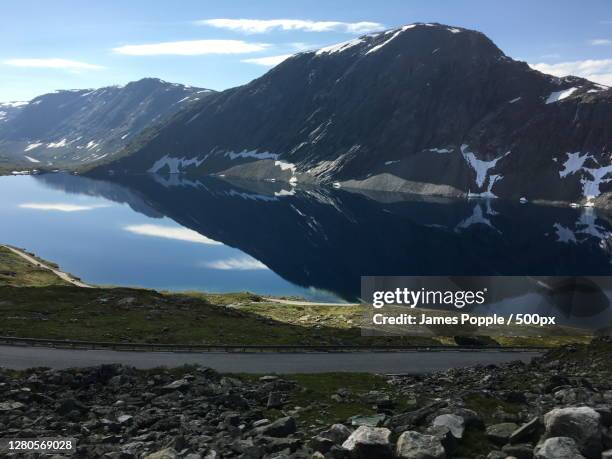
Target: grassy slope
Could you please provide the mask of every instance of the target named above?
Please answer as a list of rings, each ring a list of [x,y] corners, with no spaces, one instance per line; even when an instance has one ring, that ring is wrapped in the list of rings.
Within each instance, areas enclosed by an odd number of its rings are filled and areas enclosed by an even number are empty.
[[[357,319],[351,327],[344,321],[348,317],[357,317],[358,308],[329,307],[295,307],[266,302],[258,296],[246,293],[228,294],[184,294],[160,293],[152,290],[123,288],[86,289],[70,286],[49,271],[36,267],[4,248],[0,248],[0,314],[4,319],[0,324],[0,335],[22,337],[99,341],[116,341],[146,343],[217,344],[241,345],[248,344],[306,344],[310,345],[331,344],[436,344],[432,339],[387,338],[381,339],[361,337]],[[46,264],[57,266],[41,259]]]
[[[48,270],[34,266],[4,247],[0,247],[0,286],[5,285],[17,287],[36,287],[49,286],[68,285],[64,281]],[[45,264],[52,266],[54,264],[45,262]]]
[[[359,326],[362,318],[361,306],[298,306],[267,302],[259,296],[247,293],[221,294],[188,293],[180,294],[141,289],[119,288],[84,289],[70,286],[49,271],[33,266],[6,249],[0,247],[0,315],[5,318],[0,324],[0,335],[21,337],[165,344],[290,345],[354,344],[369,345],[454,344],[451,337],[362,337]],[[577,340],[576,336],[559,339],[517,338],[503,340],[502,344],[532,345],[557,344]],[[41,262],[58,268],[55,264],[42,260]]]

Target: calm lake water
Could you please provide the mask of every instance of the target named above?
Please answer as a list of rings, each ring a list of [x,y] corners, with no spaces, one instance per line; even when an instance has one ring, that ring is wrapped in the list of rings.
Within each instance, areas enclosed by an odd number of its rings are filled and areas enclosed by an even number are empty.
[[[592,209],[542,206],[501,201],[424,199],[401,195],[312,188],[293,188],[286,184],[259,182],[233,182],[211,178],[197,180],[171,176],[135,176],[113,177],[111,182],[64,174],[50,174],[35,176],[0,177],[0,242],[27,248],[90,283],[137,286],[161,289],[225,292],[247,290],[263,294],[302,296],[313,300],[338,301],[355,299],[359,295],[361,275],[611,275],[612,226],[610,216]]]

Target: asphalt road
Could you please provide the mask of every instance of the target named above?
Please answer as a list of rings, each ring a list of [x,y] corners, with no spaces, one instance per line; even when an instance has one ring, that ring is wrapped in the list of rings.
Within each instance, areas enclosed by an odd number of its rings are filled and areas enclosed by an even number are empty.
[[[431,352],[423,351],[377,352],[293,353],[236,353],[214,352],[192,353],[117,351],[109,350],[79,350],[36,347],[0,346],[0,367],[15,369],[23,369],[42,366],[58,369],[73,367],[84,367],[112,363],[120,363],[144,369],[162,366],[173,367],[189,364],[201,364],[221,372],[238,373],[312,373],[335,372],[365,372],[390,374],[423,373],[457,367],[471,366],[477,364],[497,364],[517,360],[527,361],[540,354],[536,352],[488,351],[443,351]]]

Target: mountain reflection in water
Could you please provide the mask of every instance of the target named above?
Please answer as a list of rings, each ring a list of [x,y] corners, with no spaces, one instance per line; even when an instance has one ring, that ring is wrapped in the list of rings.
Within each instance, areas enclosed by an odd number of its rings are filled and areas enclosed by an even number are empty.
[[[295,285],[331,291],[347,301],[360,297],[360,276],[423,275],[513,275],[526,276],[585,275],[611,275],[612,221],[609,216],[591,208],[557,207],[515,203],[501,200],[454,200],[414,197],[408,195],[338,189],[295,187],[279,183],[238,181],[209,177],[197,179],[173,175],[113,176],[112,182],[63,174],[44,174],[35,178],[48,186],[68,192],[102,197],[117,202],[126,203],[135,211],[154,218],[165,216],[203,237],[239,249]]]

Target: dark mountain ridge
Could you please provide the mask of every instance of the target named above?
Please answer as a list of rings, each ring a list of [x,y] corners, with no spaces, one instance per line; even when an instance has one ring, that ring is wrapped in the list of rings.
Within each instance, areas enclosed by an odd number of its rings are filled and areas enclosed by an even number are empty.
[[[120,159],[95,171],[212,174],[254,179],[334,183],[338,186],[450,196],[472,195],[518,199],[576,202],[588,205],[606,205],[609,195],[610,154],[612,147],[612,90],[577,77],[559,78],[543,74],[509,57],[480,32],[437,24],[412,24],[396,29],[369,35],[315,51],[296,54],[251,83],[218,93],[187,107],[124,151]]]
[[[110,158],[122,149],[144,129],[149,127],[211,93],[211,91],[167,82],[153,78],[147,78],[120,86],[114,86],[97,89],[63,90],[39,96],[26,103],[0,105],[0,110],[5,112],[0,121],[0,156],[12,163],[57,167],[62,167],[94,162],[103,158]]]

